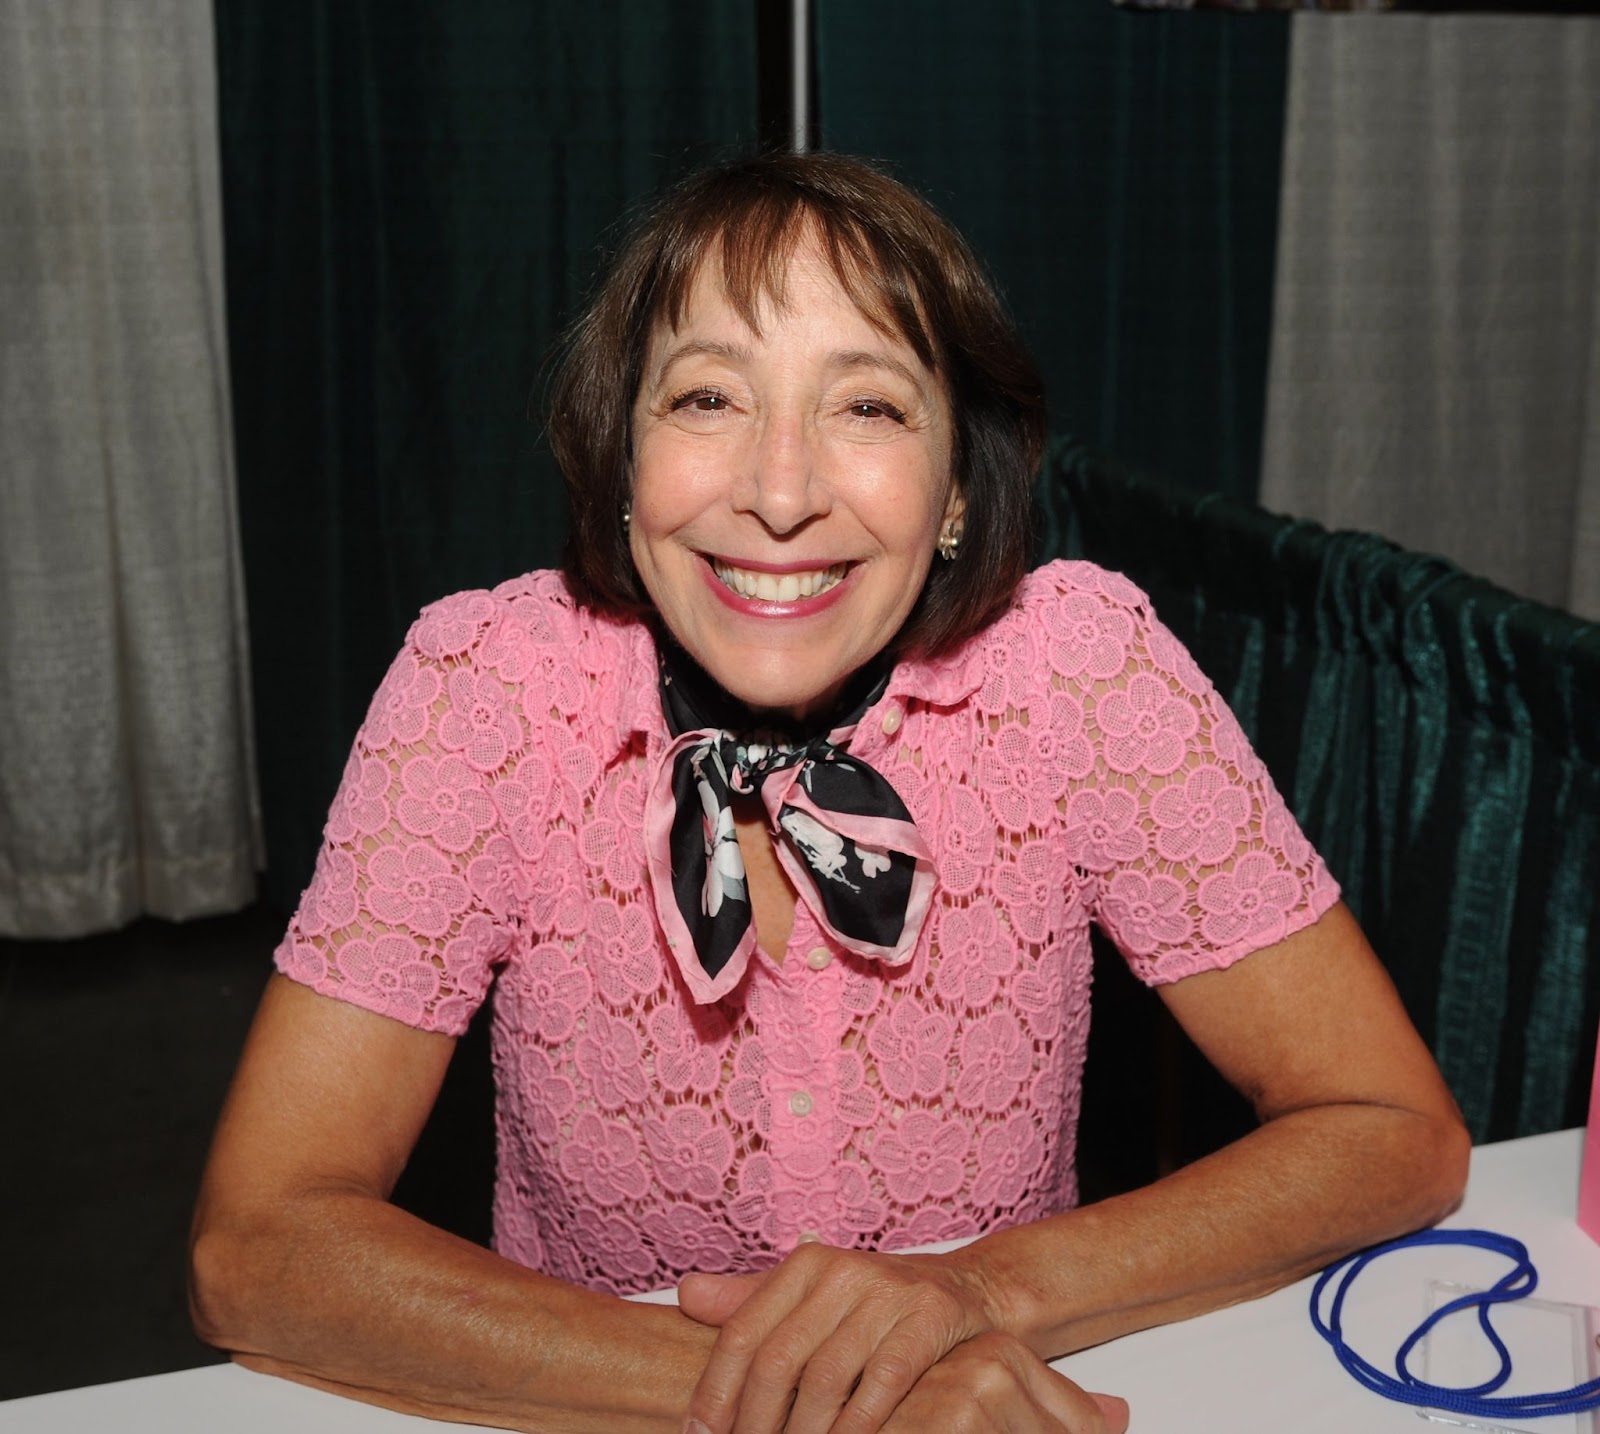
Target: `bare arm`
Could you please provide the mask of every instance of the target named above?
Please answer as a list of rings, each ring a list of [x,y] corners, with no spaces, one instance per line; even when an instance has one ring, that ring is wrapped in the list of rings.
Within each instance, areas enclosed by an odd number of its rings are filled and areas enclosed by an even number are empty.
[[[455,1042],[318,995],[280,976],[269,984],[221,1119],[195,1214],[191,1256],[191,1300],[197,1331],[249,1366],[396,1409],[443,1418],[538,1431],[680,1431],[689,1394],[716,1335],[670,1308],[633,1304],[539,1275],[405,1214],[387,1200],[436,1097]]]
[[[716,1434],[745,1431],[797,1389],[789,1430],[863,1434],[880,1427],[921,1372],[982,1332],[999,1329],[1045,1358],[1270,1291],[1349,1250],[1436,1220],[1454,1207],[1464,1186],[1469,1142],[1452,1099],[1386,975],[1349,913],[1338,905],[1313,926],[1224,970],[1193,976],[1162,989],[1169,1007],[1215,1066],[1252,1101],[1263,1124],[1246,1138],[1140,1191],[979,1239],[953,1255],[916,1260],[808,1247],[762,1278],[690,1276],[680,1288],[685,1308],[723,1330],[689,1407]]]
[[[1464,1187],[1470,1143],[1452,1098],[1391,984],[1349,912],[1340,904],[1311,927],[1224,970],[1196,975],[1162,989],[1163,997],[1189,1035],[1224,1076],[1252,1101],[1262,1125],[1246,1137],[1144,1189],[976,1242],[964,1255],[992,1298],[1001,1321],[1042,1353],[1054,1355],[1267,1292],[1350,1250],[1435,1221],[1454,1208]]]

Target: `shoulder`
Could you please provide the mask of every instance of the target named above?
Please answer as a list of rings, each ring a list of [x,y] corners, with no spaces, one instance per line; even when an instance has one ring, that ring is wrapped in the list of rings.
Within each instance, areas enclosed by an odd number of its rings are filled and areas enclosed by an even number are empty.
[[[468,659],[482,651],[493,635],[518,645],[557,646],[576,635],[578,609],[559,573],[539,570],[506,581],[491,589],[471,589],[451,594],[425,605],[407,635],[407,644],[423,656],[439,661]]]
[[[534,664],[545,668],[569,666],[589,673],[611,664],[620,652],[644,638],[643,626],[635,620],[606,616],[581,606],[572,595],[561,572],[539,570],[507,580],[492,589],[463,590],[425,606],[407,634],[407,645],[423,656],[439,662],[465,662],[492,668],[509,681],[522,681]]]
[[[1183,644],[1161,621],[1149,597],[1139,586],[1121,574],[1086,561],[1054,561],[1030,573],[1019,596],[1017,616],[1039,643],[1040,669],[1069,684],[1129,680],[1137,670],[1158,674],[1174,687],[1193,694],[1209,693],[1212,685]]]
[[[980,711],[994,714],[1028,706],[1045,695],[1047,688],[1113,679],[1149,647],[1152,637],[1158,647],[1169,638],[1156,620],[1145,592],[1124,576],[1087,561],[1055,560],[1027,573],[1007,611],[938,665],[944,672],[965,674]]]
[[[451,706],[475,709],[481,700],[496,706],[507,700],[541,720],[548,713],[609,725],[621,719],[616,709],[623,694],[636,687],[639,673],[653,673],[653,647],[641,622],[598,614],[577,603],[559,571],[539,570],[507,580],[493,588],[460,591],[427,604],[415,620],[368,718],[372,723],[380,707],[405,700],[425,706],[447,698]]]
[[[1121,574],[1088,561],[1057,559],[1030,571],[1020,586],[1014,610],[1036,623],[1046,620],[1048,615],[1066,610],[1084,610],[1081,600],[1087,597],[1100,606],[1148,617],[1150,609],[1149,598],[1136,584]]]
[[[958,656],[1012,646],[1027,637],[1042,643],[1080,627],[1086,636],[1090,626],[1104,626],[1106,614],[1115,614],[1110,626],[1130,634],[1155,622],[1149,599],[1135,583],[1118,573],[1084,560],[1054,560],[1030,571],[1020,583],[1009,609],[960,648]]]

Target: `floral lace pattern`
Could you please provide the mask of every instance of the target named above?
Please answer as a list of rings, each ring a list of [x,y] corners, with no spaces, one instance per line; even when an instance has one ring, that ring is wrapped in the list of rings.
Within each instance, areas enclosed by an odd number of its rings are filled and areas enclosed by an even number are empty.
[[[316,873],[275,959],[290,978],[418,1027],[458,1035],[492,988],[499,1142],[495,1246],[511,1258],[577,1283],[621,1293],[663,1287],[690,1270],[762,1269],[806,1238],[859,1247],[895,1247],[981,1232],[1053,1213],[1075,1202],[1075,1130],[1089,1007],[1089,921],[1105,927],[1142,979],[1155,984],[1226,964],[1312,923],[1338,895],[1231,716],[1132,583],[1085,563],[1054,563],[1029,576],[1008,615],[946,660],[902,662],[849,744],[893,784],[933,849],[938,883],[913,959],[897,969],[861,960],[830,941],[800,906],[781,961],[759,951],[739,985],[712,1005],[691,1001],[654,917],[641,835],[643,797],[668,745],[648,631],[576,608],[558,575],[542,572],[430,606],[373,699],[332,808]]]

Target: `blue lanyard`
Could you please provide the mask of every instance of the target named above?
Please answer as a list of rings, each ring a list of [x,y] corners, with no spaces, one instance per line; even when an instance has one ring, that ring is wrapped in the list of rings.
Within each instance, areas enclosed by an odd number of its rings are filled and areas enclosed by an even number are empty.
[[[1512,1374],[1511,1355],[1490,1321],[1492,1306],[1528,1297],[1537,1285],[1538,1274],[1523,1243],[1510,1237],[1483,1230],[1425,1230],[1345,1257],[1323,1271],[1311,1292],[1310,1313],[1315,1330],[1328,1341],[1340,1363],[1361,1385],[1392,1400],[1463,1415],[1505,1419],[1573,1414],[1600,1408],[1600,1378],[1563,1391],[1517,1396],[1494,1396]],[[1377,1258],[1394,1250],[1427,1245],[1464,1245],[1507,1256],[1514,1267],[1488,1290],[1470,1293],[1438,1307],[1414,1329],[1401,1346],[1396,1359],[1396,1379],[1356,1353],[1344,1340],[1342,1321],[1344,1300],[1358,1275]],[[1411,1373],[1407,1361],[1415,1348],[1442,1319],[1475,1308],[1478,1322],[1497,1354],[1500,1367],[1492,1377],[1477,1385],[1457,1389],[1433,1385]],[[1321,1315],[1324,1291],[1337,1279],[1327,1321]]]

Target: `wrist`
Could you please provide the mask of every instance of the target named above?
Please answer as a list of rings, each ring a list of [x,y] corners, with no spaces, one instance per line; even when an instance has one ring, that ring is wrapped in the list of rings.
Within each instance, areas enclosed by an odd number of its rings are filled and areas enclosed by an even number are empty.
[[[945,1265],[963,1303],[969,1311],[973,1325],[972,1334],[997,1333],[1014,1336],[1031,1344],[1027,1315],[1028,1300],[1012,1272],[1003,1241],[996,1234],[982,1237],[958,1249],[937,1257]]]

